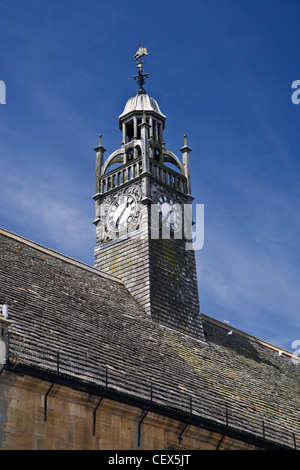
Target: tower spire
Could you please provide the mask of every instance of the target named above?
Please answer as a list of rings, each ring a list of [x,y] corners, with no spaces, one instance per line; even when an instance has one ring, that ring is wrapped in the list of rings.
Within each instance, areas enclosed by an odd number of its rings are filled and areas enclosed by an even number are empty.
[[[143,66],[144,62],[142,59],[143,56],[148,55],[147,48],[145,48],[141,45],[140,38],[140,34],[139,36],[139,48],[134,57],[136,62],[136,64],[138,71],[138,75],[133,76],[134,80],[135,79],[139,86],[139,90],[138,90],[137,94],[144,94],[146,93],[143,87],[147,77],[149,76],[149,73],[144,74],[143,71]]]

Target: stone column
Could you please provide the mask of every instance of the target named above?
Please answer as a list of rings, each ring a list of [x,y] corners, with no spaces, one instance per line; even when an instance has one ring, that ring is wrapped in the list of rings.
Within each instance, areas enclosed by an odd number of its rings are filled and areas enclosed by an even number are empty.
[[[143,116],[142,123],[139,125],[141,133],[141,142],[142,160],[143,172],[145,172],[149,173],[150,169],[149,161],[148,148],[148,130],[150,126],[149,125],[146,121],[146,114],[144,111]]]
[[[184,145],[180,150],[182,153],[182,158],[185,174],[185,176],[187,180],[187,194],[191,196],[191,185],[190,166],[190,152],[193,150],[187,146],[187,135],[184,135]]]
[[[100,211],[100,197],[99,193],[101,192],[100,183],[100,178],[102,173],[102,169],[104,161],[104,154],[106,150],[102,145],[102,135],[99,135],[99,145],[94,149],[96,152],[96,159],[95,180],[95,197],[94,195],[95,203],[95,217],[94,224],[98,219],[99,221]]]
[[[126,143],[126,125],[123,121],[122,126],[122,145],[123,147]]]
[[[96,172],[95,190],[96,195],[99,191],[99,179],[101,175],[104,161],[104,154],[106,150],[102,145],[102,135],[99,135],[99,145],[94,149],[96,152],[96,167],[95,174]]]
[[[134,139],[137,139],[138,135],[137,128],[137,118],[135,115],[133,119],[134,131]]]
[[[149,119],[150,129],[150,139],[154,139],[153,124],[153,118],[151,115]]]

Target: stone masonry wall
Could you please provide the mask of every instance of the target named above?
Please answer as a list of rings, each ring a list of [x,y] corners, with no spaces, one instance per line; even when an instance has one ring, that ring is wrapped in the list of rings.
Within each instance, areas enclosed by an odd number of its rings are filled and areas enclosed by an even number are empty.
[[[141,428],[140,448],[138,446],[138,433],[139,423],[143,415],[144,411],[136,407],[104,398],[96,411],[96,425],[94,434],[93,421],[94,411],[99,401],[99,397],[64,386],[55,383],[47,398],[47,415],[45,421],[45,396],[49,389],[51,382],[28,376],[21,376],[4,370],[0,376],[0,450],[148,450],[187,449],[192,450],[209,449],[213,450],[222,441],[221,447],[225,449],[254,449],[251,445],[227,437],[223,439],[221,434],[215,433],[193,426],[187,426],[180,441],[179,436],[186,424],[164,416],[148,413]]]
[[[150,271],[152,318],[160,323],[164,325],[195,337],[199,339],[204,339],[202,323],[201,323],[196,270],[195,256],[194,251],[187,251],[173,240],[165,239],[158,239],[156,240],[150,240]]]
[[[142,210],[143,217],[142,230],[125,238],[97,247],[95,251],[95,267],[101,271],[111,274],[121,279],[128,290],[152,318],[156,322],[203,340],[204,338],[200,315],[195,257],[194,251],[185,249],[178,241],[172,239],[152,238],[151,227],[151,216],[150,207],[145,205]]]

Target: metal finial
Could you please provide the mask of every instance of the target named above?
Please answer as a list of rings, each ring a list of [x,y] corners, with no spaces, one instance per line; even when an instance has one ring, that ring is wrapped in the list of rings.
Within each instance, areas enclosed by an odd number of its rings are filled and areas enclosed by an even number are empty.
[[[140,39],[140,35],[139,37],[139,48],[134,57],[136,61],[138,71],[138,75],[133,76],[133,77],[137,82],[140,88],[139,88],[138,92],[139,94],[144,93],[146,93],[144,89],[143,88],[144,82],[145,84],[146,79],[149,75],[149,73],[143,74],[143,65],[144,61],[142,61],[142,57],[146,55],[148,55],[147,48],[142,47],[141,44]]]

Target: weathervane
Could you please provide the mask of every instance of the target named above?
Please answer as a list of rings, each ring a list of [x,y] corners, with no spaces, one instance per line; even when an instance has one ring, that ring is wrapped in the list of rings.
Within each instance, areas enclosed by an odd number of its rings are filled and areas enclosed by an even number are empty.
[[[140,41],[140,37],[139,39],[139,48],[134,57],[137,63],[138,75],[133,76],[134,80],[135,79],[139,86],[138,94],[145,93],[146,93],[144,89],[143,88],[144,82],[145,84],[146,79],[149,75],[149,73],[143,74],[143,65],[144,61],[142,61],[142,57],[148,54],[147,49],[147,48],[142,47]]]

